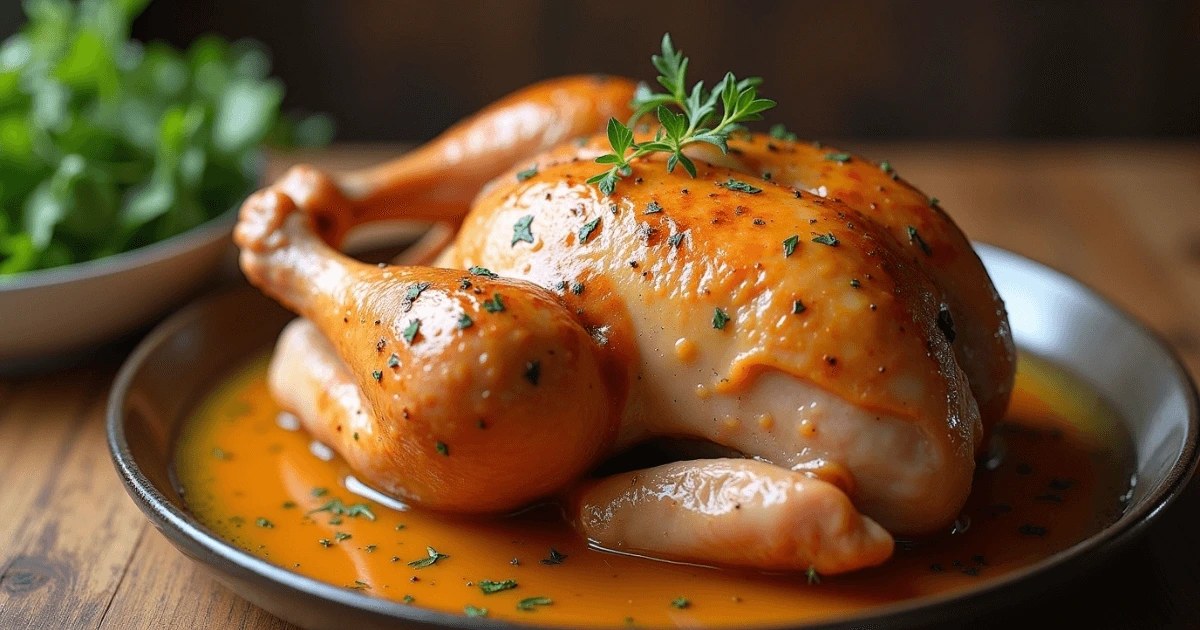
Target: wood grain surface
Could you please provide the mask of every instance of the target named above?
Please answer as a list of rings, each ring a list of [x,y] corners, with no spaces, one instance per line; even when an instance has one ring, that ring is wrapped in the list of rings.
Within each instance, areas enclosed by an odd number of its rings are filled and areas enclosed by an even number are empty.
[[[127,340],[95,353],[80,365],[51,374],[0,380],[0,628],[284,628],[290,626],[240,599],[175,550],[142,516],[125,492],[112,467],[103,435],[104,407],[111,378],[132,344]],[[1156,330],[1175,348],[1195,376],[1200,369],[1200,146],[1172,144],[961,144],[851,146],[873,160],[889,159],[902,175],[939,199],[970,236],[1043,262],[1079,278]],[[1200,530],[1200,484],[1193,484],[1168,513],[1127,550],[1086,575],[985,618],[963,621],[972,628],[1015,627],[1200,628],[1200,546],[1193,543]],[[394,147],[344,147],[318,154],[276,156],[273,173],[299,159],[338,169],[375,162],[395,153]]]

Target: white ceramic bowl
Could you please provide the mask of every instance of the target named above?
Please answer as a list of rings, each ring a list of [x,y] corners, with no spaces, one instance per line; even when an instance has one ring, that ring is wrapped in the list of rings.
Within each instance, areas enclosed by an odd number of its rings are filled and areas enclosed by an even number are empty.
[[[0,278],[0,374],[11,374],[53,368],[80,357],[105,342],[136,330],[187,300],[206,285],[229,254],[236,213],[235,208],[184,233],[144,247],[96,260]]]

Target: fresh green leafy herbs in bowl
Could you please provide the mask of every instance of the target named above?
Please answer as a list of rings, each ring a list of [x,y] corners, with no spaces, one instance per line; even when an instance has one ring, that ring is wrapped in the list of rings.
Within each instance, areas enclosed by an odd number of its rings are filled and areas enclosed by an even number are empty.
[[[285,88],[270,75],[271,61],[263,46],[253,41],[229,42],[213,35],[200,38],[183,52],[162,43],[143,44],[130,39],[130,25],[147,0],[25,0],[27,22],[20,32],[0,44],[0,311],[15,302],[11,292],[31,290],[44,281],[62,289],[64,273],[79,270],[79,282],[104,282],[103,264],[110,262],[113,273],[174,259],[147,246],[171,239],[174,254],[191,242],[196,248],[212,239],[172,239],[206,224],[205,235],[227,239],[235,206],[260,183],[263,146],[321,145],[332,137],[333,125],[323,114],[299,118],[279,114]],[[46,318],[42,312],[0,313],[0,318],[25,324]],[[14,329],[0,336],[0,363]],[[112,300],[138,300],[138,296],[106,294]],[[144,314],[132,327],[159,313]]]

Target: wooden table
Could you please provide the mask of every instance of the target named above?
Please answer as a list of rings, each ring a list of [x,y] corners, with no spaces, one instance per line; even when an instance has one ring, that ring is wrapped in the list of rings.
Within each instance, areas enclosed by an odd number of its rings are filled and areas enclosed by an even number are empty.
[[[90,362],[62,372],[33,378],[0,380],[0,628],[280,628],[288,625],[238,598],[173,549],[143,517],[125,493],[111,465],[104,438],[104,407],[110,381],[129,343],[100,352]],[[972,238],[995,244],[1049,264],[1083,280],[1157,330],[1182,356],[1195,376],[1200,370],[1200,145],[1139,144],[999,145],[927,145],[855,146],[872,159],[888,159],[906,177],[939,198]],[[1200,482],[1196,484],[1142,539],[1098,571],[1009,611],[972,622],[972,627],[1004,627],[1051,622],[1063,627],[1124,628],[1194,628],[1200,620]],[[344,147],[305,159],[339,167],[372,162],[393,152],[382,147]],[[275,160],[276,170],[297,155]]]

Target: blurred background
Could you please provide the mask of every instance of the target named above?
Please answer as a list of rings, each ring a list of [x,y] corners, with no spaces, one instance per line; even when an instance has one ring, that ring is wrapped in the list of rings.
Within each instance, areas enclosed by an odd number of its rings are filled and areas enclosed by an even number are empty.
[[[329,112],[338,123],[339,140],[424,140],[492,100],[532,81],[568,73],[601,72],[653,79],[648,59],[666,30],[710,84],[725,70],[765,77],[764,93],[781,104],[771,119],[783,121],[805,138],[939,139],[1197,137],[1200,133],[1200,0],[1061,2],[1006,0],[984,2],[857,0],[833,2],[746,1],[590,2],[579,0],[494,0],[477,2],[392,0],[156,0],[134,24],[133,37],[146,41],[161,39],[182,48],[206,32],[261,39],[274,53],[275,72],[287,85],[285,108]],[[0,1],[0,37],[16,30],[22,18],[18,1]]]

